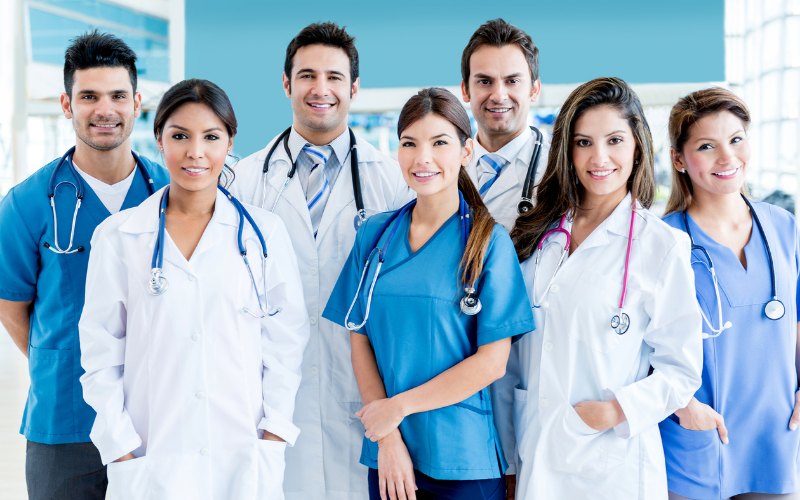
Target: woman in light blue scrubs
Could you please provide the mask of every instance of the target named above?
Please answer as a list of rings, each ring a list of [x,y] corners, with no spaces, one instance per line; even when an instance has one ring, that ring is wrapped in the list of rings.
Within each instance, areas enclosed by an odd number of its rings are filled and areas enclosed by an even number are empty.
[[[673,107],[669,122],[673,167],[673,186],[664,221],[691,235],[697,297],[704,315],[704,360],[702,384],[689,405],[662,422],[660,427],[665,451],[670,499],[712,499],[799,498],[798,468],[799,432],[797,357],[798,321],[798,264],[800,257],[798,230],[795,218],[783,209],[763,202],[750,201],[746,196],[745,178],[750,152],[747,130],[751,118],[744,102],[731,92],[717,87],[690,93]],[[713,264],[717,284],[711,272]]]
[[[465,170],[473,149],[468,115],[456,97],[442,88],[423,89],[408,101],[401,112],[398,125],[400,166],[407,183],[417,194],[417,198],[399,211],[372,216],[358,231],[356,241],[322,316],[351,330],[353,368],[365,406],[358,413],[366,431],[360,462],[369,468],[370,498],[413,499],[419,497],[441,499],[505,499],[502,475],[506,467],[493,419],[492,405],[487,386],[504,374],[512,337],[531,331],[534,323],[514,248],[506,231],[492,219]]]

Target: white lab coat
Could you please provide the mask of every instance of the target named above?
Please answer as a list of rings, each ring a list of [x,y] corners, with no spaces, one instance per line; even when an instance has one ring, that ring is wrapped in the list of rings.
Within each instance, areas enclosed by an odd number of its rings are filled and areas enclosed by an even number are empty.
[[[86,300],[79,326],[84,374],[81,378],[85,400],[98,412],[90,435],[108,469],[108,499],[283,499],[281,484],[286,443],[259,440],[259,429],[268,430],[293,444],[299,432],[292,419],[303,351],[308,339],[308,326],[297,264],[285,226],[277,217],[254,207],[249,210],[267,241],[269,255],[266,265],[269,304],[282,309],[276,316],[257,319],[242,311],[243,306],[258,311],[258,300],[237,246],[238,213],[230,201],[218,192],[214,214],[188,263],[165,232],[163,268],[169,287],[162,296],[150,296],[148,289],[152,256],[157,234],[161,189],[139,206],[110,217],[98,227],[93,238],[86,285]],[[255,276],[261,290],[260,245],[248,224],[243,236]],[[120,463],[111,463],[130,451],[138,458]]]
[[[695,297],[688,238],[642,208],[637,211],[625,309],[631,320],[630,330],[619,336],[610,327],[611,319],[618,311],[631,211],[631,199],[627,196],[607,219],[563,262],[546,296],[544,291],[564,246],[566,236],[558,234],[547,241],[538,270],[534,267],[535,255],[523,262],[523,273],[533,302],[533,288],[542,308],[534,309],[537,329],[514,344],[507,375],[495,388],[504,392],[507,403],[497,408],[501,437],[505,448],[516,450],[517,498],[521,500],[540,499],[667,499],[666,473],[658,423],[676,410],[686,405],[700,384],[702,363],[701,320]],[[618,399],[627,420],[610,430],[599,433],[584,423],[572,406],[581,401]]]
[[[521,199],[522,191],[535,145],[535,136],[528,128],[524,133],[529,137],[514,160],[502,170],[498,178],[484,195],[483,200],[494,219],[508,231],[511,232],[518,216],[518,205]],[[536,171],[535,183],[537,186],[546,169],[550,145],[547,134],[543,132],[543,144],[541,148]],[[482,154],[476,151],[467,167],[467,172],[475,185],[479,188],[478,179],[478,162]],[[535,188],[533,194],[533,201],[535,205]]]
[[[284,489],[288,500],[354,500],[367,497],[367,468],[359,464],[364,428],[354,413],[362,406],[351,363],[349,333],[344,329],[320,317],[355,239],[354,218],[356,214],[349,158],[342,166],[331,192],[318,228],[318,237],[314,238],[305,196],[296,175],[285,188],[273,212],[284,221],[292,240],[300,268],[311,330],[310,341],[305,353],[302,368],[303,378],[297,397],[295,420],[302,432],[295,447],[287,450]],[[368,215],[399,208],[412,198],[396,163],[357,136],[359,168],[364,204]],[[261,206],[264,193],[263,164],[272,141],[267,147],[240,161],[235,167],[236,179],[231,189],[241,199]],[[271,209],[291,167],[283,146],[279,145],[272,156],[266,182],[266,198],[263,208]]]

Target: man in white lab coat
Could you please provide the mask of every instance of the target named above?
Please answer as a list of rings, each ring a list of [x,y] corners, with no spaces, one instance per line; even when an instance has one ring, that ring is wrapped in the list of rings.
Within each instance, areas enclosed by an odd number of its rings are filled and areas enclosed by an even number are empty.
[[[539,141],[528,123],[529,107],[537,100],[541,89],[538,64],[538,49],[527,33],[501,19],[494,19],[480,26],[474,33],[463,51],[461,63],[463,100],[469,103],[478,128],[472,160],[467,167],[467,171],[479,190],[492,216],[510,232],[516,220],[526,178],[529,174],[537,183],[546,168],[549,145],[544,135]],[[532,157],[538,148],[537,158]],[[532,159],[534,168],[530,168]]]
[[[364,429],[355,413],[362,405],[352,369],[348,331],[320,317],[345,260],[351,251],[359,221],[358,209],[363,207],[363,216],[399,208],[412,197],[396,163],[350,131],[347,125],[349,107],[360,87],[358,57],[353,38],[342,28],[332,23],[318,23],[306,27],[288,44],[282,84],[293,109],[293,125],[261,150],[240,161],[235,168],[237,176],[231,190],[242,200],[265,208],[280,216],[288,229],[298,259],[311,328],[311,338],[304,355],[301,386],[298,392],[294,421],[302,431],[295,446],[287,449],[284,487],[287,500],[355,500],[367,498],[367,469],[358,463]]]

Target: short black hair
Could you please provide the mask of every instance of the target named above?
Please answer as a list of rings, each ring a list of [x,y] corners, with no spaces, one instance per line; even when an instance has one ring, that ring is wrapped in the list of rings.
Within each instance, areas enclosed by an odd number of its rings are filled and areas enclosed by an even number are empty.
[[[74,71],[100,67],[123,67],[128,71],[133,91],[137,90],[137,72],[136,63],[137,57],[134,51],[122,40],[114,35],[107,33],[102,33],[96,29],[85,33],[73,39],[65,52],[64,67],[64,84],[65,92],[71,97],[74,81]]]
[[[284,65],[284,72],[287,78],[291,81],[291,73],[293,66],[293,57],[300,48],[311,45],[320,44],[342,49],[347,55],[350,62],[350,68],[351,84],[359,77],[359,59],[358,52],[355,46],[355,38],[346,32],[345,27],[341,27],[331,22],[323,22],[309,25],[302,29],[291,41],[287,47]]]
[[[462,54],[461,65],[462,79],[467,89],[469,89],[470,65],[470,59],[474,52],[483,46],[502,47],[508,45],[516,45],[522,51],[528,65],[533,83],[539,79],[539,69],[538,58],[539,50],[531,38],[526,32],[498,17],[498,19],[487,21],[474,32]]]

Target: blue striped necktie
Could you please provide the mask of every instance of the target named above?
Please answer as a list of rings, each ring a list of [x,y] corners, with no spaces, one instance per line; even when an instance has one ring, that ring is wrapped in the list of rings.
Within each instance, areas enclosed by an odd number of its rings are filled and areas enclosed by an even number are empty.
[[[478,165],[478,174],[479,192],[481,196],[485,195],[498,178],[502,170],[508,162],[500,155],[491,153],[487,153],[480,157]]]
[[[317,233],[318,229],[327,200],[330,194],[330,185],[325,171],[325,167],[329,159],[332,152],[331,146],[313,146],[308,144],[303,147],[303,151],[310,160],[312,165],[309,174],[306,189],[306,195],[307,205],[309,212],[315,237]]]

